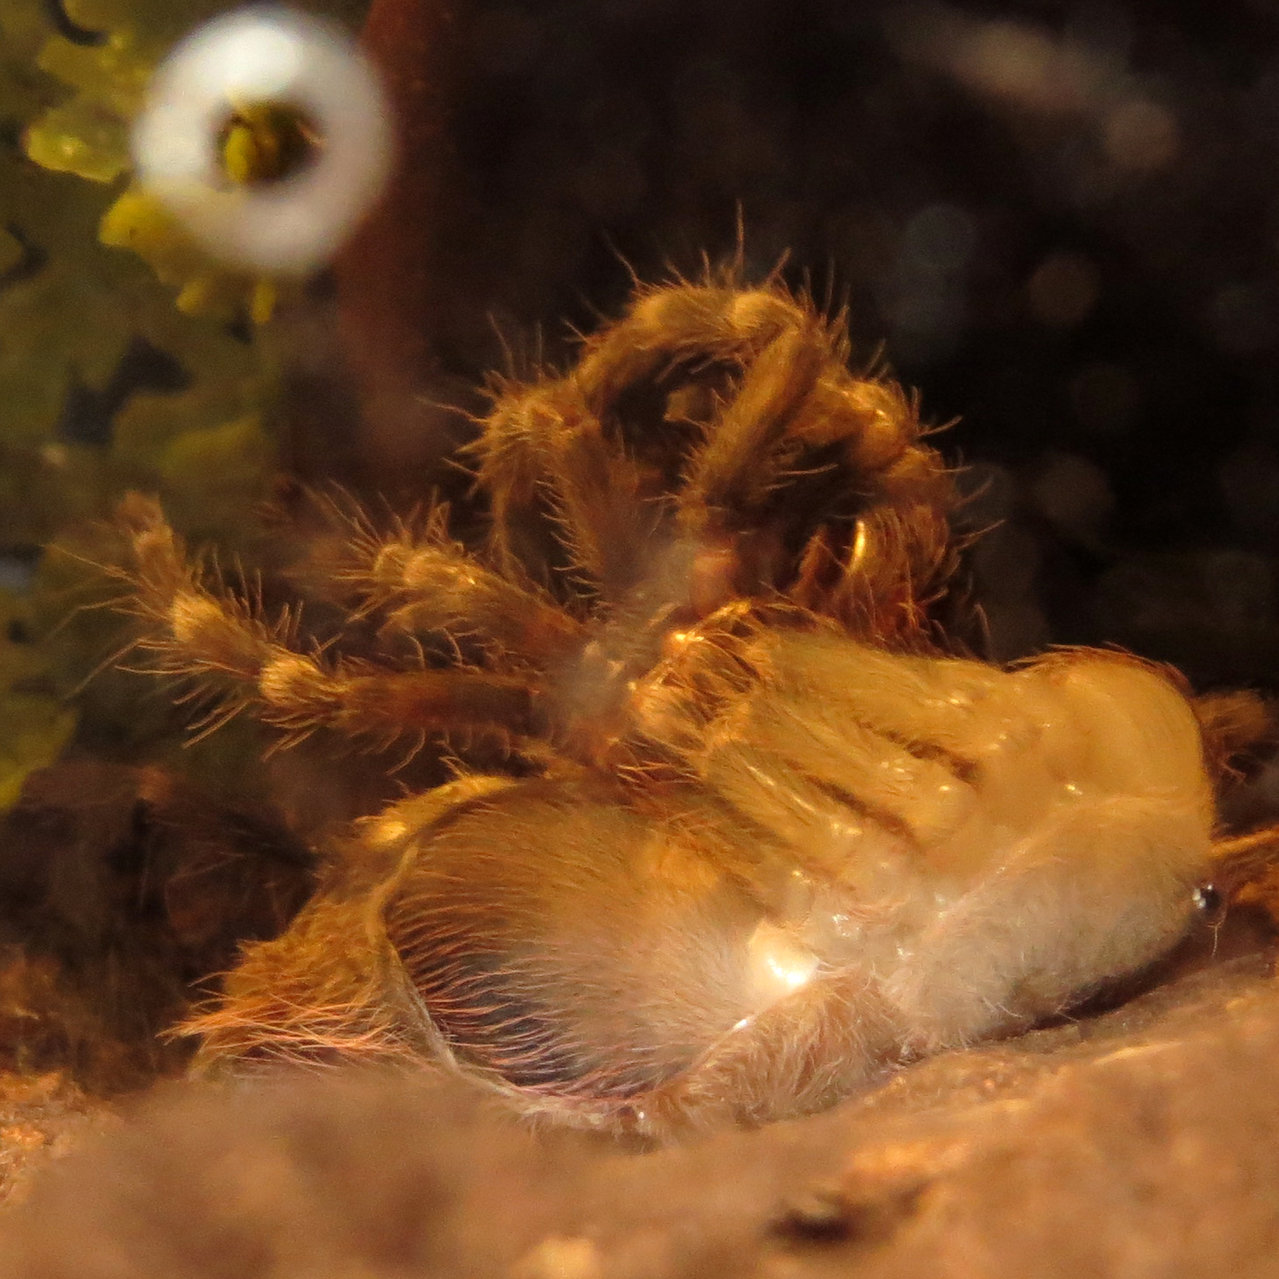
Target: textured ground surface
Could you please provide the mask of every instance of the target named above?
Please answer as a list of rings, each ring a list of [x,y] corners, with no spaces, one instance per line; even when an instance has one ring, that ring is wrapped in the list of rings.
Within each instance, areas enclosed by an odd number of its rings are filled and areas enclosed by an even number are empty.
[[[234,1095],[176,1085],[118,1121],[51,1079],[10,1081],[0,1124],[19,1202],[0,1218],[0,1274],[36,1279],[313,1277],[511,1276],[515,1279],[661,1279],[666,1276],[1173,1275],[1273,1275],[1279,1250],[1279,1113],[1273,1081],[1279,1056],[1279,992],[1270,940],[1235,923],[1218,954],[1188,964],[1125,1005],[996,1045],[922,1062],[867,1096],[807,1120],[640,1156],[579,1139],[539,1138],[496,1118],[468,1091],[403,1080],[291,1080],[283,1087]],[[24,1178],[23,1158],[52,1166]]]

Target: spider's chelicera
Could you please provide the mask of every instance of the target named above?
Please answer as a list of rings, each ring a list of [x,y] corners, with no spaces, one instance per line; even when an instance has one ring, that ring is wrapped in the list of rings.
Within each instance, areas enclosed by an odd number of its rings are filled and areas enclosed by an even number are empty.
[[[337,545],[329,585],[377,648],[356,656],[302,641],[293,610],[276,618],[190,561],[154,501],[131,497],[120,515],[131,545],[130,598],[160,669],[190,678],[214,699],[211,722],[244,708],[291,742],[321,728],[380,745],[448,741],[464,763],[477,740],[511,767],[461,768],[457,779],[362,820],[334,856],[333,878],[280,939],[249,948],[217,1007],[194,1022],[206,1061],[385,1059],[431,1063],[484,1081],[528,1113],[658,1137],[727,1120],[759,1121],[820,1107],[915,1056],[1029,1025],[1159,956],[1185,932],[1210,862],[1215,809],[1199,716],[1174,674],[1118,653],[1070,650],[1012,670],[948,654],[932,616],[953,571],[953,478],[923,436],[914,401],[884,377],[850,373],[843,326],[779,287],[681,282],[640,292],[626,316],[587,341],[578,364],[564,376],[498,386],[473,456],[492,517],[486,541],[469,549],[452,539],[443,508],[381,529],[346,499],[316,499]]]

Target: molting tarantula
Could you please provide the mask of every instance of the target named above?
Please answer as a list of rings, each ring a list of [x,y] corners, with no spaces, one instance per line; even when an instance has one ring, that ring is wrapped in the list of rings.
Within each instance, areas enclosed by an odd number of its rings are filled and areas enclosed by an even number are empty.
[[[954,560],[952,477],[923,436],[914,402],[885,378],[850,373],[844,328],[773,282],[754,290],[712,280],[641,290],[625,317],[586,342],[579,364],[564,377],[499,385],[473,453],[492,524],[478,550],[451,541],[443,508],[397,522],[385,533],[345,498],[316,499],[341,549],[328,583],[377,641],[373,656],[300,643],[295,610],[276,619],[190,561],[154,502],[134,496],[120,513],[131,544],[130,598],[159,666],[214,696],[213,719],[246,708],[290,743],[321,727],[377,743],[447,741],[464,762],[456,779],[358,823],[335,861],[330,883],[279,940],[250,947],[217,1006],[193,1022],[205,1061],[385,1059],[429,1062],[485,1081],[526,1113],[658,1138],[725,1120],[756,1122],[819,1107],[917,1056],[1029,1025],[1161,955],[1185,932],[1213,860],[1212,732],[1173,674],[1117,652],[1067,651],[1012,670],[945,654],[928,610],[947,594]],[[510,767],[479,772],[464,764],[475,741],[497,742]]]

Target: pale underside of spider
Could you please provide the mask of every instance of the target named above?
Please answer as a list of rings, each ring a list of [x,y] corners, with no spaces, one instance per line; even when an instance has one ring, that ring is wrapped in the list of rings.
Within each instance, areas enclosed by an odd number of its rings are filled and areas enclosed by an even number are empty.
[[[342,600],[374,647],[355,654],[302,642],[295,610],[276,618],[190,561],[153,501],[130,498],[120,516],[131,545],[130,599],[158,665],[212,698],[209,725],[245,708],[291,743],[321,728],[380,745],[448,743],[464,762],[457,780],[362,821],[334,854],[331,882],[279,940],[250,948],[216,1008],[194,1022],[206,1062],[388,1060],[433,1063],[482,1080],[527,1113],[658,1137],[727,1120],[756,1122],[823,1106],[915,1056],[1028,1026],[1160,956],[1185,932],[1212,860],[1215,813],[1201,717],[1173,674],[1113,652],[1070,651],[1012,670],[945,654],[928,607],[945,594],[954,559],[951,476],[923,436],[914,402],[883,377],[850,373],[843,327],[773,283],[757,289],[684,281],[640,292],[626,315],[591,339],[567,375],[498,386],[475,448],[477,482],[492,514],[488,539],[473,549],[452,541],[444,509],[379,529],[349,501],[324,498],[326,596]],[[475,741],[496,742],[511,766],[480,772],[464,766]]]

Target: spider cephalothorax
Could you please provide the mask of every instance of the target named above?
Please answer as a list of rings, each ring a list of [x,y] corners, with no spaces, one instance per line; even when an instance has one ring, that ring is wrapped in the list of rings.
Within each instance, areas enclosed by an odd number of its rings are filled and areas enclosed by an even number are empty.
[[[911,1056],[1027,1025],[1159,955],[1185,930],[1209,863],[1215,813],[1200,721],[1175,677],[1126,656],[1077,650],[1011,671],[938,652],[925,606],[945,589],[953,555],[950,476],[922,436],[913,402],[888,381],[850,374],[842,329],[781,288],[682,283],[641,292],[625,318],[587,341],[579,365],[560,378],[500,387],[473,453],[493,520],[486,542],[471,550],[452,540],[441,509],[381,531],[348,501],[326,499],[328,596],[343,599],[375,646],[358,657],[300,644],[294,611],[274,620],[191,565],[155,503],[135,497],[121,513],[132,547],[132,601],[161,667],[193,678],[226,715],[244,707],[292,740],[321,727],[374,742],[448,740],[463,758],[475,733],[500,741],[512,767],[472,772],[360,822],[335,860],[330,884],[280,940],[250,949],[217,1008],[196,1022],[207,1060],[377,1058],[432,1062],[482,1079],[529,1112],[658,1135],[727,1117],[760,1120],[823,1104]]]

